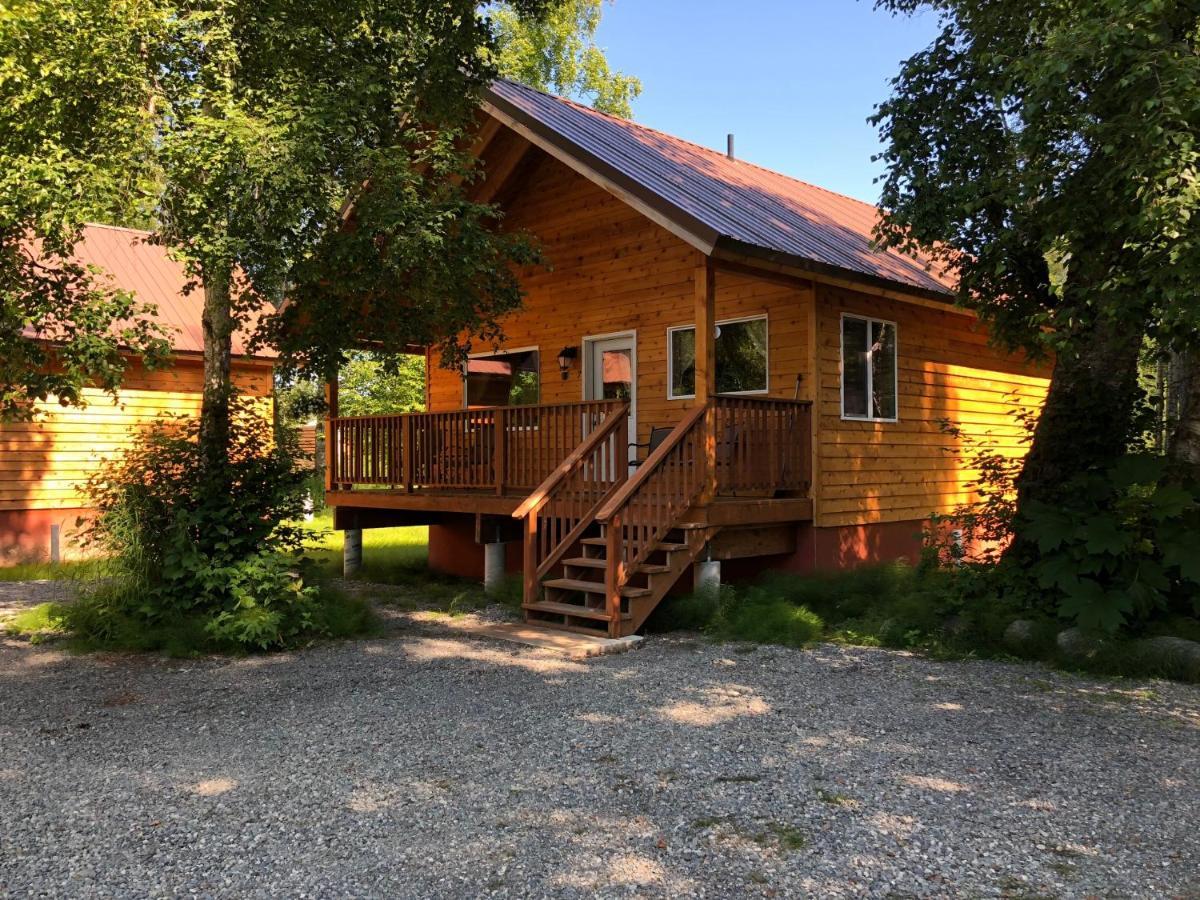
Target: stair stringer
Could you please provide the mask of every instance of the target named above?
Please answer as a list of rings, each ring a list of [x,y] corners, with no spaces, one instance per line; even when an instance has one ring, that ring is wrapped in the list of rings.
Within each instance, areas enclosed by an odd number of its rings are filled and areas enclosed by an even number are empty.
[[[687,550],[668,552],[668,571],[645,575],[651,594],[628,599],[628,616],[619,623],[622,636],[634,634],[642,625],[681,577],[700,555],[708,543],[720,530],[720,526],[702,526],[682,529]],[[641,573],[635,570],[634,577]]]

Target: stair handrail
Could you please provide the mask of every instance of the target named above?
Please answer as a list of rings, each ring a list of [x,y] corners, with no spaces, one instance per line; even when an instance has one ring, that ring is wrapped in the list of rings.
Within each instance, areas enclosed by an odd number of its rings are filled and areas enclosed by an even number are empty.
[[[698,406],[688,412],[674,428],[668,437],[647,458],[637,469],[635,475],[627,480],[605,503],[594,518],[602,524],[606,524],[641,490],[643,485],[652,477],[662,462],[705,415],[706,407]]]
[[[592,431],[543,481],[511,514],[514,519],[522,519],[545,504],[556,489],[582,462],[596,447],[616,429],[628,414],[630,407],[627,402],[623,402],[606,416],[605,420]]]
[[[541,579],[583,535],[593,522],[596,509],[628,478],[628,468],[625,456],[628,444],[628,415],[631,404],[622,401],[563,461],[513,513],[513,518],[523,519],[523,595],[525,604],[535,602]],[[611,459],[602,459],[598,467],[611,473],[614,482],[586,509],[577,507],[567,521],[575,522],[566,534],[552,528],[546,535],[539,533],[539,516],[544,508],[572,483],[571,478],[587,465],[598,466],[595,457],[598,452]],[[605,444],[616,437],[611,451],[605,451]]]
[[[686,511],[702,493],[707,482],[709,461],[704,446],[696,447],[689,467],[684,443],[705,421],[708,408],[706,404],[698,406],[687,413],[667,438],[638,469],[636,473],[604,503],[595,518],[606,528],[605,600],[611,622],[616,622],[621,614],[621,593],[635,569],[650,556]],[[648,515],[638,516],[637,504],[644,491],[650,510]],[[664,464],[678,453],[680,465],[672,470]]]

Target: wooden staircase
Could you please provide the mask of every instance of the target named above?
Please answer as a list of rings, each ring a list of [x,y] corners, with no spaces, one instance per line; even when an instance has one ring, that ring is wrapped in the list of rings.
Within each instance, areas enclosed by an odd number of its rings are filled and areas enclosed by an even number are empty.
[[[634,634],[705,546],[713,530],[685,522],[686,515],[704,488],[702,430],[705,408],[694,409],[661,445],[629,478],[627,462],[627,416],[619,415],[620,422],[605,421],[514,514],[525,521],[524,607],[527,620],[570,630],[616,637]]]
[[[668,534],[666,540],[659,543],[647,561],[636,566],[619,590],[618,617],[614,620],[608,606],[609,539],[606,534],[607,526],[600,526],[600,536],[583,538],[579,543],[579,556],[562,559],[557,575],[541,582],[541,594],[525,604],[527,620],[575,631],[623,636],[636,632],[700,553],[714,530],[701,525],[692,526],[686,524]]]
[[[723,490],[734,496],[773,496],[777,490],[808,490],[808,404],[775,400],[720,397],[688,412],[660,446],[630,476],[627,461],[627,406],[603,421],[513,514],[524,522],[524,609],[528,621],[574,631],[618,637],[634,634],[721,528],[698,520],[697,510]]]

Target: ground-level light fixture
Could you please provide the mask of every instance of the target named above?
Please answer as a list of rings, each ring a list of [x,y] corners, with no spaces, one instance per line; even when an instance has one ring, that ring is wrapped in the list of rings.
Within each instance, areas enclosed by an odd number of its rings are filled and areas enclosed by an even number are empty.
[[[579,354],[579,348],[575,345],[562,348],[557,357],[557,361],[560,371],[563,380],[568,380],[571,368]]]

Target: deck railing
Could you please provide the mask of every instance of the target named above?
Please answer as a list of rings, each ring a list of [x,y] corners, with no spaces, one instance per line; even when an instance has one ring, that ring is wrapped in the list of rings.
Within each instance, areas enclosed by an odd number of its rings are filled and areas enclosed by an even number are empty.
[[[722,395],[715,398],[715,480],[717,496],[770,495],[777,491],[792,492],[808,491],[811,479],[811,402],[804,401]]]
[[[450,489],[504,491],[534,489],[596,428],[625,407],[620,401],[586,401],[575,403],[469,409],[447,412],[330,418],[328,422],[329,461],[328,484],[333,489],[361,487],[386,487],[408,491]]]
[[[612,494],[597,513],[596,520],[606,527],[606,605],[613,622],[619,614],[621,590],[632,572],[654,552],[704,490],[706,482],[706,468],[704,464],[705,407],[698,407],[688,412],[662,444],[654,450],[633,476]]]
[[[525,597],[530,599],[535,595],[537,583],[577,542],[592,523],[599,506],[628,478],[628,404],[617,413],[610,416],[577,447],[513,513],[513,517],[523,520]]]

